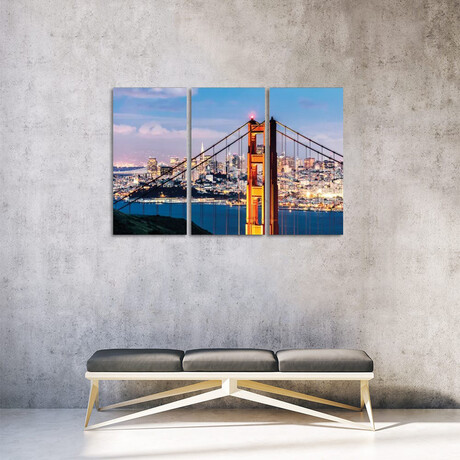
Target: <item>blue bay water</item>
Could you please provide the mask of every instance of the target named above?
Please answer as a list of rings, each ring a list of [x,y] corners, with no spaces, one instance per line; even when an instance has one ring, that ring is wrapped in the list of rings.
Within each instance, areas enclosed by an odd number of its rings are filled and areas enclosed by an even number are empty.
[[[291,235],[339,235],[343,233],[343,212],[321,212],[279,209],[279,220],[280,234]],[[245,224],[246,210],[245,206],[230,206],[222,204],[192,203],[192,221],[197,225],[213,234],[230,235],[245,234]],[[121,211],[130,214],[158,215],[186,219],[186,203],[143,203],[135,202]],[[125,203],[121,202],[114,207],[120,207]]]

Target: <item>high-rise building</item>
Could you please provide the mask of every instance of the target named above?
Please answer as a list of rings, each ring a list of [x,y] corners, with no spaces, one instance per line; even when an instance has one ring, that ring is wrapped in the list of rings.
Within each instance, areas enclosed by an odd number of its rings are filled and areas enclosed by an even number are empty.
[[[202,166],[203,166],[205,172],[207,173],[212,172],[211,166],[212,166],[210,161],[211,155],[202,155],[202,161],[204,162]]]
[[[232,165],[238,169],[240,169],[242,165],[242,160],[240,156],[236,153],[234,153],[232,157]]]
[[[180,179],[184,181],[185,179],[186,181],[187,162],[187,158],[185,156],[183,159],[177,162],[176,166],[180,165],[181,166],[177,167],[175,171],[181,171],[184,173],[180,175]]]
[[[206,165],[207,164],[203,163],[205,158],[204,157],[204,146],[203,141],[201,147],[201,152],[199,157],[199,161],[200,165],[198,168],[198,174],[200,175],[205,173]]]
[[[313,169],[315,164],[315,158],[309,157],[310,158],[306,158],[304,162],[304,165],[306,169]]]
[[[147,165],[147,171],[151,178],[154,178],[158,176],[158,163],[156,158],[150,157],[149,157]]]
[[[214,158],[209,161],[210,167],[211,172],[214,174],[218,172],[218,162],[215,156]]]
[[[316,170],[320,170],[324,169],[324,162],[319,160],[315,162],[315,164],[314,169]]]
[[[196,167],[198,163],[197,158],[196,160],[195,158],[191,160],[191,176],[192,182],[195,182],[199,177],[199,175],[198,168]]]
[[[162,175],[170,173],[172,169],[172,167],[167,165],[161,164],[160,167],[160,174]]]

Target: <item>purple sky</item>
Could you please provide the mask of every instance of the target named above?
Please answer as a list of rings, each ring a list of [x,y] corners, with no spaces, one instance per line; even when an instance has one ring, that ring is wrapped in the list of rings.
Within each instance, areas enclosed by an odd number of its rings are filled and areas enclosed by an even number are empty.
[[[113,93],[113,161],[115,165],[128,163],[133,164],[145,164],[149,156],[155,157],[160,161],[169,162],[169,156],[177,156],[181,158],[186,157],[186,88],[114,88]]]
[[[186,156],[186,88],[113,88],[113,160],[115,165],[127,164],[146,165],[149,156],[156,157],[158,161],[169,163],[170,156],[176,156],[181,159]],[[343,148],[343,100],[341,88],[271,88],[270,93],[270,114],[280,121],[334,150],[341,153]],[[192,154],[196,155],[200,150],[202,142],[206,148],[248,120],[251,113],[259,120],[264,120],[264,88],[194,88],[192,92]]]

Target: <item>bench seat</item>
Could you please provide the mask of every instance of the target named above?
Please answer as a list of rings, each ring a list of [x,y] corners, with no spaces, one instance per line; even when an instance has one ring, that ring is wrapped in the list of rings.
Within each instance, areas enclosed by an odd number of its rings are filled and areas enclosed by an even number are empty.
[[[369,382],[373,377],[373,360],[362,350],[328,349],[324,350],[306,349],[279,350],[276,354],[272,350],[219,348],[215,349],[197,349],[185,351],[173,349],[112,349],[100,350],[93,354],[87,363],[86,378],[92,381],[84,429],[95,429],[134,419],[229,396],[345,424],[357,428],[374,430],[369,388]],[[153,381],[196,381],[190,384],[102,407],[99,406],[99,382],[110,380]],[[355,381],[360,383],[360,405],[356,406],[298,392],[263,383],[269,381],[289,381]],[[181,395],[196,393],[194,395],[87,427],[94,404],[100,410],[115,409]],[[361,411],[365,406],[369,419],[369,425],[322,412],[265,395],[267,393],[332,406],[353,411]]]
[[[103,349],[95,352],[87,362],[87,370],[90,372],[177,372],[182,371],[182,361],[184,354],[182,350],[168,349]]]
[[[217,349],[198,349],[186,351],[183,361],[183,370],[187,372],[278,372],[278,362],[273,351],[257,349],[227,349],[219,348]]]
[[[276,353],[280,372],[373,372],[373,361],[363,350],[339,349],[290,349],[288,350],[281,350]]]
[[[336,349],[294,349],[280,350],[275,354],[272,350],[216,348],[217,349],[197,349],[185,351],[170,349],[106,349],[95,352],[87,362],[87,371],[93,372],[240,372],[373,372],[373,361],[363,350]]]

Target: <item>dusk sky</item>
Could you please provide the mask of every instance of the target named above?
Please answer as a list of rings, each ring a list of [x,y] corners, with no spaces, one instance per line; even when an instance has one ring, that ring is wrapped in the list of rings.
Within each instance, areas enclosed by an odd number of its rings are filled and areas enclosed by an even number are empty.
[[[202,141],[205,148],[222,138],[249,120],[252,114],[257,121],[263,121],[265,117],[265,88],[194,88],[192,99],[192,157],[200,152]],[[229,151],[237,151],[235,146]]]
[[[160,161],[169,162],[169,156],[186,157],[186,88],[113,88],[113,158],[115,164],[126,163],[145,164],[149,156],[154,156]],[[270,88],[270,115],[281,122],[324,145],[342,154],[343,148],[343,88]],[[192,93],[192,154],[196,155],[200,150],[202,141],[206,148],[245,122],[253,114],[258,121],[264,120],[265,96],[265,88],[193,88]]]
[[[329,148],[342,154],[343,150],[343,88],[270,88],[270,116],[304,135]]]
[[[186,88],[114,88],[113,93],[113,158],[114,164],[126,163],[139,164],[145,164],[149,156],[154,156],[160,161],[169,162],[169,156],[177,156],[182,159],[186,156]]]

